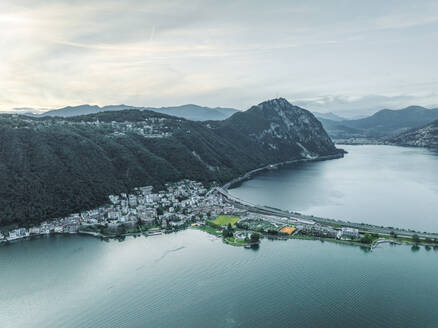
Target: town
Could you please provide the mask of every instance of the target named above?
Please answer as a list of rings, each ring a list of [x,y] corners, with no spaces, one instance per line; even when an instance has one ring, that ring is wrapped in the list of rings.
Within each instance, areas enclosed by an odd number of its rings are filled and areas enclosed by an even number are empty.
[[[155,192],[152,186],[138,187],[131,194],[110,195],[108,204],[98,208],[43,222],[37,226],[16,228],[0,234],[0,244],[36,236],[55,234],[85,234],[103,238],[122,238],[132,235],[141,235],[148,236],[172,232],[188,228],[198,229],[222,238],[229,245],[251,247],[258,246],[260,239],[264,236],[271,238],[315,239],[342,242],[372,247],[383,242],[397,242],[395,233],[378,233],[345,225],[336,224],[331,221],[318,222],[318,220],[261,206],[256,206],[232,196],[227,190],[214,185],[208,190],[202,183],[189,180],[183,180],[176,183],[166,183],[166,189]],[[420,242],[420,237],[405,236],[403,242]],[[433,241],[426,237],[424,241],[434,246]]]
[[[168,183],[165,190],[154,193],[152,186],[148,186],[137,188],[130,194],[110,195],[108,205],[95,209],[73,214],[67,217],[54,219],[29,228],[23,227],[11,230],[5,235],[0,235],[0,241],[11,241],[32,236],[62,233],[73,234],[78,233],[104,237],[118,237],[140,233],[147,235],[156,234],[182,229],[190,226],[202,229],[208,232],[215,232],[215,229],[204,229],[205,225],[214,227],[215,218],[222,217],[224,221],[217,225],[219,235],[229,223],[237,228],[254,232],[276,234],[286,227],[285,234],[291,234],[296,231],[296,225],[288,229],[289,220],[285,218],[277,218],[249,211],[233,204],[219,192],[215,189],[209,192],[201,183],[188,180],[184,180],[177,183]],[[304,224],[298,228],[303,232],[314,233],[315,227],[309,228]],[[241,231],[235,234],[236,240],[242,240],[250,235]],[[336,230],[327,230],[327,236],[336,236]]]

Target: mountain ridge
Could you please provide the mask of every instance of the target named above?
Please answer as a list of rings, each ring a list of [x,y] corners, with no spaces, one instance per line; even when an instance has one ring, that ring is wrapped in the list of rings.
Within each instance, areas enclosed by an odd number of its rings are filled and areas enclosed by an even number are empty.
[[[394,136],[413,129],[421,127],[438,119],[438,109],[430,109],[419,106],[410,106],[399,110],[383,109],[366,118],[351,120],[345,120],[340,122],[324,119],[320,119],[324,127],[332,138],[336,139],[343,138],[381,138]]]
[[[92,114],[67,118],[55,117],[31,117],[16,115],[0,115],[0,180],[0,224],[33,223],[96,207],[105,203],[108,195],[128,191],[135,187],[149,185],[160,187],[166,182],[177,181],[186,178],[207,183],[214,181],[224,183],[253,169],[273,163],[329,155],[342,155],[342,151],[337,149],[322,127],[321,123],[308,111],[294,106],[283,100],[262,103],[245,112],[236,113],[224,121],[197,122],[145,110],[108,111]]]
[[[317,119],[327,119],[338,122],[343,121],[348,119],[331,112],[325,113],[324,113],[312,111],[312,112]]]
[[[388,140],[390,143],[403,146],[422,147],[438,149],[438,120],[437,120],[429,124],[420,128],[410,130],[410,131],[403,133]]]
[[[68,106],[56,109],[48,110],[42,113],[19,112],[16,114],[20,114],[37,117],[45,117],[49,116],[58,117],[69,117],[93,114],[106,111],[133,110],[131,109],[144,110],[148,110],[184,118],[197,121],[216,120],[222,120],[227,118],[239,110],[233,108],[219,107],[208,107],[192,104],[188,104],[176,106],[162,107],[141,107],[126,105],[125,104],[100,106],[96,105],[82,104],[83,105],[72,106]]]

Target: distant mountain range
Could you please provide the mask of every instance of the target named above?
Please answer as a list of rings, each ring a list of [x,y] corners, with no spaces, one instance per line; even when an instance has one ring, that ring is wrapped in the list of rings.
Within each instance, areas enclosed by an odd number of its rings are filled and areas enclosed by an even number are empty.
[[[101,107],[96,105],[92,105],[84,104],[86,105],[74,106],[69,106],[58,109],[49,110],[41,114],[33,114],[28,111],[27,112],[21,111],[20,114],[28,115],[38,117],[45,117],[49,116],[56,117],[71,117],[98,113],[106,111],[110,111],[131,110],[135,109],[140,110],[147,110],[183,118],[195,121],[220,120],[224,120],[239,111],[232,108],[225,108],[219,107],[213,108],[200,106],[191,104],[171,107],[162,107],[158,108],[152,107],[138,107],[126,105],[110,105]]]
[[[346,118],[344,118],[336,114],[331,112],[325,113],[316,112],[312,112],[316,118],[321,119],[329,120],[333,121],[338,122],[346,120]]]
[[[422,147],[433,148],[438,149],[438,120],[437,120],[423,127],[416,129],[403,133],[395,137],[389,139],[390,142],[397,145],[407,146]]]
[[[331,112],[327,113],[313,112],[314,116],[322,123],[324,128],[331,137],[337,141],[360,140],[387,139],[424,126],[438,119],[438,109],[430,109],[419,106],[412,106],[397,110],[383,109],[368,117],[357,119],[347,119]],[[20,109],[19,113],[36,117],[70,117],[107,112],[127,110],[147,110],[183,118],[196,121],[224,120],[241,111],[231,108],[223,108],[219,107],[213,108],[190,104],[179,106],[154,108],[156,107],[138,107],[126,105],[113,105],[100,107],[95,105],[90,105],[70,106],[58,109],[49,110],[41,114],[35,114],[25,113],[30,108]]]
[[[438,119],[438,109],[429,109],[418,106],[412,106],[399,110],[384,109],[369,117],[355,120],[348,120],[338,121],[322,118],[320,119],[324,127],[331,137],[335,139],[358,138],[379,138],[393,136],[400,134],[412,129],[421,127]]]
[[[217,107],[214,108],[201,106],[190,104],[178,106],[166,107],[139,107],[127,105],[110,105],[101,107],[96,105],[92,105],[84,104],[85,105],[73,106],[69,106],[57,109],[47,110],[42,113],[36,113],[36,111],[31,108],[18,108],[15,113],[32,116],[39,117],[53,116],[56,117],[70,117],[84,115],[93,114],[105,111],[114,111],[135,109],[142,110],[148,110],[196,121],[219,120],[223,120],[238,112],[238,109]],[[312,112],[316,118],[331,120],[337,122],[344,121],[346,119],[331,112],[328,113]]]
[[[126,192],[137,186],[153,185],[158,187],[167,182],[177,181],[186,178],[208,183],[214,181],[221,183],[228,181],[250,170],[270,164],[297,159],[314,158],[324,155],[342,156],[342,151],[336,148],[318,120],[307,110],[292,105],[284,99],[274,99],[252,107],[244,112],[238,112],[223,121],[196,122],[147,110],[136,110],[105,111],[83,116],[61,117],[48,116],[40,117],[31,117],[19,115],[0,115],[0,224],[29,223],[43,220],[97,207],[106,202],[108,195]],[[79,110],[70,108],[63,113]],[[87,110],[100,110],[95,107]]]

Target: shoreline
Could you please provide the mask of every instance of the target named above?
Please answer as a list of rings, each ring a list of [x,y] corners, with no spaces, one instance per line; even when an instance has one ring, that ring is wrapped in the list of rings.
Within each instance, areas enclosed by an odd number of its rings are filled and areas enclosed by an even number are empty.
[[[247,172],[240,176],[233,179],[225,184],[221,187],[214,187],[205,194],[207,198],[212,192],[216,192],[225,198],[227,203],[232,204],[250,213],[266,215],[265,220],[269,222],[269,215],[277,219],[287,217],[289,222],[283,224],[288,225],[305,224],[326,226],[336,230],[343,228],[352,227],[358,229],[361,235],[370,234],[376,234],[379,238],[380,242],[384,241],[397,244],[416,245],[423,245],[426,247],[437,247],[436,241],[438,236],[438,233],[423,233],[411,230],[392,227],[381,227],[373,225],[325,218],[321,218],[310,215],[305,215],[300,213],[264,206],[254,205],[248,202],[239,199],[228,193],[228,189],[251,178],[256,175],[272,169],[276,169],[291,164],[322,161],[343,158],[346,151],[339,151],[339,153],[311,158],[305,158],[292,160],[266,165]],[[83,230],[79,228],[77,231],[65,232],[52,231],[49,233],[30,234],[12,239],[4,239],[0,240],[0,246],[23,240],[52,235],[87,235],[105,240],[112,239],[121,239],[131,236],[146,236],[160,235],[178,231],[183,229],[157,229],[148,234],[148,229],[107,235],[97,231]],[[305,234],[294,234],[290,236],[284,236],[270,235],[266,231],[262,233],[263,238],[274,239],[292,239],[315,240],[326,241],[344,244],[359,246],[371,249],[375,248],[374,242],[367,244],[359,241],[359,239],[351,240],[346,240],[329,237],[307,235]],[[223,242],[232,246],[245,246],[244,244],[236,242],[231,242],[222,237]],[[419,235],[420,240],[413,242],[411,240],[414,235]],[[435,239],[434,243],[430,243],[429,236]],[[203,229],[198,229],[206,232],[210,234],[209,230]],[[398,237],[393,238],[394,231]],[[216,233],[215,237],[223,235]],[[251,232],[251,229],[242,229]],[[191,227],[185,226],[183,230]]]
[[[294,216],[304,220],[312,221],[319,224],[335,227],[335,228],[346,227],[359,229],[362,233],[373,232],[389,236],[391,231],[397,233],[397,235],[408,238],[417,233],[421,238],[438,238],[438,232],[424,232],[406,228],[390,227],[379,226],[371,224],[347,221],[339,219],[334,219],[315,216],[311,214],[304,214],[294,211],[275,208],[265,205],[256,205],[244,200],[239,199],[230,193],[228,189],[233,189],[236,185],[241,183],[250,179],[255,175],[262,173],[271,169],[276,169],[286,165],[304,162],[314,162],[334,159],[343,158],[346,152],[332,155],[321,156],[317,158],[292,160],[269,165],[249,171],[241,176],[234,179],[222,186],[219,191],[226,197],[230,198],[234,202],[239,203],[244,206],[258,211],[262,211],[272,215],[281,216]],[[386,145],[390,147],[394,145]]]
[[[286,241],[291,240],[314,241],[326,242],[340,245],[360,247],[363,250],[367,252],[371,252],[384,243],[394,246],[404,246],[413,248],[422,246],[428,250],[434,250],[438,249],[438,245],[421,241],[417,243],[402,238],[388,239],[381,238],[370,244],[364,244],[357,240],[345,240],[332,238],[293,234],[289,236],[282,236],[266,234],[261,234],[261,240],[257,243],[245,243],[231,242],[224,238],[220,235],[211,233],[207,230],[189,226],[187,228],[169,232],[163,231],[149,235],[144,232],[129,233],[119,236],[109,236],[91,232],[83,231],[72,233],[62,233],[36,234],[12,240],[0,241],[0,247],[14,244],[16,242],[20,242],[43,238],[51,238],[60,236],[64,237],[71,236],[87,236],[97,238],[103,241],[114,240],[122,240],[126,237],[147,237],[157,235],[162,235],[180,232],[186,230],[193,230],[200,231],[215,237],[220,240],[225,244],[232,247],[240,247],[254,249],[260,247],[262,239],[266,239],[270,241]]]
[[[299,163],[324,161],[327,160],[343,158],[346,152],[343,151],[336,154],[319,156],[314,158],[308,158],[298,159],[286,161],[270,164],[251,170],[236,178],[235,178],[228,182],[224,184],[221,188],[227,191],[228,189],[232,188],[237,184],[252,178],[252,176],[273,169],[277,169],[287,165]]]

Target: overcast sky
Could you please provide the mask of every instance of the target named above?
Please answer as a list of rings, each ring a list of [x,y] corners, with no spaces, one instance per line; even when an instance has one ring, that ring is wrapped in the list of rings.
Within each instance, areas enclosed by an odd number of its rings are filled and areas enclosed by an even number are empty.
[[[124,103],[139,106],[163,106],[193,103],[209,106],[221,106],[245,109],[266,99],[280,96],[312,110],[356,114],[386,107],[397,108],[413,104],[431,106],[438,104],[438,1],[348,1],[344,0],[292,1],[237,1],[194,1],[190,0],[172,1],[125,0],[121,1],[86,0],[1,0],[0,5],[0,109],[7,110],[19,107],[54,108],[85,103],[103,105]]]

